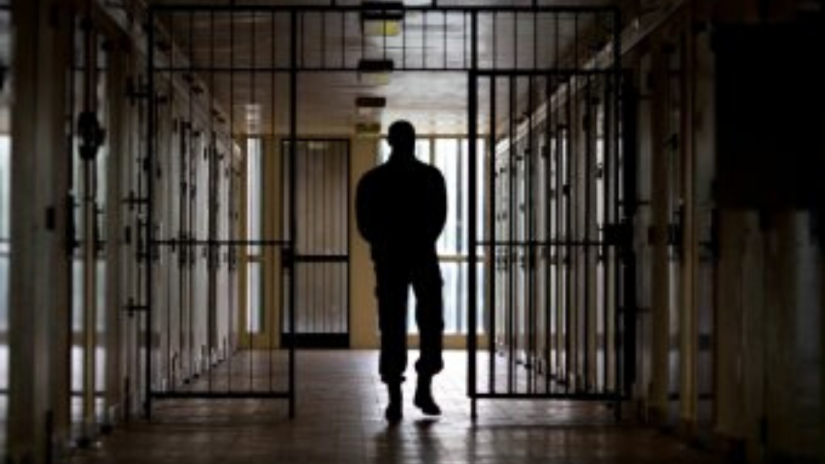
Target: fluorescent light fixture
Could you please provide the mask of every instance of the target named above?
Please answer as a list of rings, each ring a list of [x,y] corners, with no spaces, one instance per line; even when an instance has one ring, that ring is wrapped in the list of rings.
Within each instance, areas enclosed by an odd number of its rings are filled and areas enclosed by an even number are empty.
[[[359,116],[374,116],[379,114],[386,106],[386,97],[368,96],[358,96],[355,101],[357,112]]]
[[[261,131],[262,117],[262,108],[259,103],[245,104],[245,120],[248,134],[257,134]]]
[[[394,70],[394,61],[387,59],[361,59],[358,66],[359,74],[359,80],[363,83],[377,85],[387,85],[389,82],[390,73]]]
[[[356,135],[361,138],[377,138],[380,136],[381,126],[380,122],[363,122],[356,124]]]
[[[367,36],[396,36],[400,34],[401,30],[400,24],[404,17],[404,6],[403,2],[388,2],[366,1],[361,3],[361,14],[363,34]]]

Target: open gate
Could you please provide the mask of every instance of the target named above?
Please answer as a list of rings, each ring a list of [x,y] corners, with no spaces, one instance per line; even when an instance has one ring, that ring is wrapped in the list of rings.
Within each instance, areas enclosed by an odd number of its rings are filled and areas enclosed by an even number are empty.
[[[487,137],[487,153],[471,153],[471,168],[470,184],[470,308],[484,308],[470,313],[468,390],[475,418],[479,399],[538,399],[595,400],[613,404],[617,418],[632,385],[635,353],[635,269],[632,246],[635,194],[632,137],[622,137],[622,84],[619,14],[596,10],[574,13],[554,12],[544,18],[536,11],[526,27],[515,19],[503,32],[511,35],[512,56],[507,67],[481,63],[474,47],[469,86],[469,138]],[[541,42],[548,40],[551,44],[541,53]],[[474,18],[473,31],[477,35],[478,19]],[[498,30],[494,16],[491,28]],[[477,163],[488,164],[480,171]]]
[[[142,197],[135,199],[143,225],[145,301],[132,309],[146,311],[144,363],[147,413],[154,398],[287,398],[294,415],[296,324],[307,288],[298,266],[316,262],[333,267],[347,264],[343,247],[321,252],[298,249],[303,231],[297,200],[301,173],[312,176],[307,159],[298,157],[314,137],[339,137],[321,132],[329,121],[302,100],[301,87],[326,95],[315,79],[329,73],[358,82],[394,72],[455,73],[466,92],[466,134],[470,140],[487,139],[485,144],[468,143],[467,210],[469,287],[467,302],[468,391],[474,416],[478,399],[565,398],[619,402],[632,378],[633,341],[632,168],[627,166],[632,153],[621,148],[620,21],[617,7],[550,7],[534,1],[524,6],[452,5],[405,6],[399,2],[333,5],[326,6],[218,5],[154,5],[149,9],[147,84],[151,105],[147,117],[148,148],[144,162]],[[256,220],[254,208],[273,208]]]

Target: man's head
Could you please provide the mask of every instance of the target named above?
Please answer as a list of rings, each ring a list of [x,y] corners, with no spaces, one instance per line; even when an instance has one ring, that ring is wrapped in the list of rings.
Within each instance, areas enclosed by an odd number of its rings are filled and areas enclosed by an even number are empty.
[[[395,122],[389,127],[388,142],[395,153],[412,155],[414,154],[415,144],[415,130],[411,123],[405,120],[400,120]]]

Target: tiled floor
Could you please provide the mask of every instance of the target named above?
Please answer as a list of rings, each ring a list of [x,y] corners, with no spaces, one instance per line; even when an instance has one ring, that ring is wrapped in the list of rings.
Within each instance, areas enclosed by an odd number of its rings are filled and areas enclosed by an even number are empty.
[[[479,418],[474,424],[469,418],[469,403],[465,394],[466,374],[463,352],[450,352],[447,357],[447,370],[435,380],[436,397],[445,413],[437,419],[425,418],[410,404],[415,381],[405,383],[405,419],[400,425],[390,427],[382,420],[386,394],[376,374],[377,353],[361,351],[309,351],[299,353],[297,418],[289,421],[283,400],[241,400],[227,401],[177,400],[157,404],[154,422],[122,425],[111,435],[103,438],[99,449],[81,451],[72,459],[73,463],[296,463],[584,463],[718,463],[718,458],[692,448],[674,438],[636,424],[614,422],[612,413],[601,404],[537,401],[485,401],[479,403]]]

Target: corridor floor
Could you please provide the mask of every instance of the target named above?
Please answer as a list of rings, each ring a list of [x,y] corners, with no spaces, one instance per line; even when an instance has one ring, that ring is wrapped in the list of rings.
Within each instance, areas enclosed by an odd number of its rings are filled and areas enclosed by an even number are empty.
[[[400,425],[389,427],[382,418],[386,395],[376,373],[377,353],[370,351],[303,351],[299,353],[297,417],[289,421],[284,400],[177,400],[157,403],[152,422],[135,422],[117,427],[113,434],[103,437],[96,448],[76,452],[71,462],[79,464],[108,463],[288,463],[292,464],[347,463],[583,463],[713,463],[721,460],[658,431],[629,422],[615,423],[612,412],[600,404],[539,401],[479,401],[479,418],[474,425],[469,416],[469,403],[465,394],[466,376],[464,352],[448,352],[446,372],[435,379],[435,394],[445,413],[440,418],[428,419],[411,405],[414,375],[405,384],[405,418]]]

